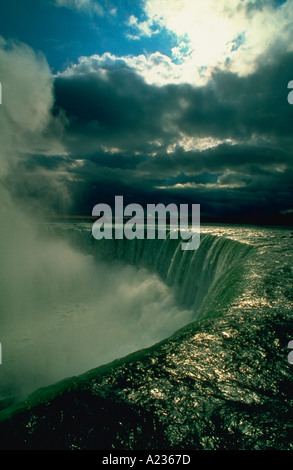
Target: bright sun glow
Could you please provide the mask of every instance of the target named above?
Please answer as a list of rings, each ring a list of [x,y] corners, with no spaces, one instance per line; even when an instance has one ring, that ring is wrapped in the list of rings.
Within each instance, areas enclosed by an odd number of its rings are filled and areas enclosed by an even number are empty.
[[[289,27],[293,13],[293,2],[286,2],[280,8],[276,9],[272,0],[268,0],[264,6],[255,1],[239,0],[218,2],[218,0],[145,0],[145,11],[152,22],[174,33],[178,39],[178,46],[173,49],[173,58],[182,60],[191,71],[191,66],[199,68],[205,68],[207,75],[212,67],[228,67],[243,76],[254,71],[258,59],[269,47],[273,47],[272,39],[292,45],[293,29]]]

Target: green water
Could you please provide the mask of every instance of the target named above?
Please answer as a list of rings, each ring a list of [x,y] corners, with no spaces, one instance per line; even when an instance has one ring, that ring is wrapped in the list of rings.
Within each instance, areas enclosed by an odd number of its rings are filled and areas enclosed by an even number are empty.
[[[175,245],[156,247],[146,243],[110,243],[102,249],[89,241],[86,224],[77,224],[70,240],[81,248],[95,254],[96,259],[120,260],[134,266],[144,266],[155,273],[174,293],[175,302],[179,310],[193,312],[190,321],[152,345],[132,352],[127,356],[82,373],[58,383],[37,391],[24,401],[7,408],[0,415],[1,448],[96,449],[235,449],[292,449],[292,431],[293,365],[288,362],[288,341],[293,338],[292,317],[292,278],[293,242],[290,229],[230,226],[204,226],[201,231],[202,241],[197,253],[179,256]],[[121,329],[129,326],[121,324]]]

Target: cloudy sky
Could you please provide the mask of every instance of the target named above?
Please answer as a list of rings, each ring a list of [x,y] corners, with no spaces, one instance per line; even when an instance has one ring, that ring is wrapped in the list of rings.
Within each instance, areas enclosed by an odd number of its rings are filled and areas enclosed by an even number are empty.
[[[293,106],[288,103],[288,82],[293,79],[293,0],[25,0],[0,1],[0,81],[2,85],[0,171],[1,181],[14,200],[36,212],[47,213],[91,215],[95,203],[114,203],[114,195],[123,195],[126,203],[201,203],[201,214],[211,216],[256,216],[291,211],[293,207]]]

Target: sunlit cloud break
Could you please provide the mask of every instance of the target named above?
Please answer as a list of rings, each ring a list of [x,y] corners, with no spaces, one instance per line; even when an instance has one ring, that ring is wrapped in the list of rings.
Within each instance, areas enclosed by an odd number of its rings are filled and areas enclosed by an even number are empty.
[[[145,23],[152,26],[155,32],[158,28],[167,30],[176,37],[177,44],[172,50],[172,60],[181,66],[184,76],[191,74],[196,82],[202,75],[209,77],[215,67],[230,70],[242,76],[252,73],[256,70],[260,56],[281,45],[283,50],[292,51],[293,30],[290,26],[293,13],[293,2],[286,2],[276,8],[276,1],[270,0],[263,2],[244,0],[227,1],[209,0],[145,0],[144,8],[147,19]]]

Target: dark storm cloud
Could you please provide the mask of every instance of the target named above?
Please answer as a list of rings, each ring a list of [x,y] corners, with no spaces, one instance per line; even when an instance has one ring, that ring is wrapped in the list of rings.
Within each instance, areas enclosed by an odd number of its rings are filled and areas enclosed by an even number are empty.
[[[121,147],[129,151],[143,151],[148,153],[160,144],[153,142],[157,139],[161,142],[171,141],[177,136],[170,128],[172,121],[172,113],[176,112],[177,102],[176,90],[171,87],[160,88],[148,85],[137,75],[132,71],[125,68],[117,70],[109,70],[102,74],[92,72],[75,76],[58,77],[55,81],[56,107],[65,110],[70,124],[68,130],[68,144],[71,151],[87,153],[102,146]]]
[[[159,86],[147,84],[136,72],[120,60],[110,67],[84,68],[75,73],[59,75],[55,78],[54,87],[55,100],[54,114],[65,115],[66,119],[62,143],[67,152],[66,157],[54,160],[38,157],[27,161],[21,174],[23,193],[34,195],[41,192],[39,186],[32,189],[30,183],[39,172],[42,183],[56,195],[61,181],[71,199],[70,211],[89,214],[97,202],[112,202],[115,194],[122,194],[130,202],[144,203],[157,202],[191,202],[200,203],[205,214],[216,214],[254,213],[270,210],[275,212],[293,207],[292,187],[293,107],[287,103],[287,84],[293,77],[293,54],[278,55],[274,52],[271,57],[263,58],[256,73],[241,78],[235,74],[215,70],[212,78],[206,86],[196,87],[186,84]],[[188,150],[179,143],[184,136],[192,138],[210,138],[215,143],[209,148]],[[55,181],[55,190],[50,181]],[[54,201],[54,208],[59,205]]]
[[[255,146],[230,146],[224,145],[219,147],[200,152],[187,152],[179,151],[170,155],[160,155],[142,160],[123,156],[115,156],[116,162],[121,157],[120,162],[127,161],[127,165],[104,166],[104,156],[100,161],[97,155],[94,161],[86,161],[82,169],[72,170],[75,175],[81,180],[78,186],[79,194],[83,193],[84,209],[88,213],[94,204],[101,201],[113,204],[114,194],[121,194],[125,196],[127,203],[135,201],[144,205],[153,202],[175,203],[184,202],[189,203],[201,201],[203,213],[220,215],[242,213],[246,215],[259,210],[276,212],[292,206],[293,182],[293,175],[290,167],[291,153],[265,147],[261,149]]]
[[[285,164],[287,166],[292,164],[292,152],[279,147],[275,147],[263,144],[261,145],[240,143],[235,145],[227,144],[222,144],[212,148],[202,151],[184,151],[182,148],[170,154],[161,154],[156,157],[140,163],[139,168],[147,177],[156,174],[159,178],[179,176],[184,168],[185,175],[197,175],[205,172],[216,173],[221,173],[226,170],[237,171],[245,170],[253,172],[261,168],[275,168]]]
[[[69,120],[68,137],[77,146],[81,143],[84,152],[90,151],[94,146],[105,145],[114,147],[119,146],[126,150],[149,153],[176,141],[179,135],[186,135],[194,137],[211,137],[225,139],[249,140],[254,136],[269,139],[292,138],[292,112],[287,101],[287,85],[293,75],[293,54],[288,54],[273,63],[263,60],[257,72],[247,77],[239,77],[233,73],[216,71],[211,81],[205,86],[197,88],[187,84],[162,86],[149,85],[132,70],[126,67],[104,70],[91,71],[68,76],[58,76],[55,81],[56,106],[64,109]]]

